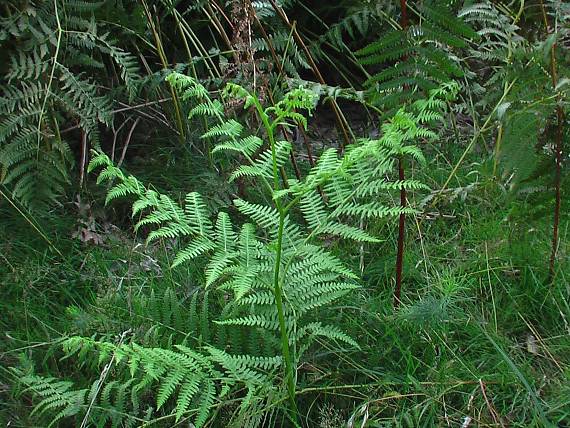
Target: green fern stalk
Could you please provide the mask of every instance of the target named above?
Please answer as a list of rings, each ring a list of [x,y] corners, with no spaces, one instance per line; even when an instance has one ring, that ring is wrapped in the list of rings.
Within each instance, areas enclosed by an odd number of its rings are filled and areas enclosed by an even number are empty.
[[[285,372],[289,398],[291,406],[291,414],[293,422],[297,423],[298,419],[298,413],[295,395],[296,390],[295,373],[289,345],[289,338],[287,332],[284,312],[283,297],[280,282],[280,270],[283,247],[283,239],[284,225],[287,208],[283,207],[279,199],[274,199],[276,208],[279,214],[275,263],[274,268],[273,290],[275,297],[275,305],[277,310],[281,340],[282,354],[285,364]],[[266,130],[271,148],[273,168],[274,193],[280,191],[279,180],[279,171],[277,163],[276,146],[274,134],[274,127],[269,123],[269,119],[256,96],[253,97],[254,104],[259,115]]]

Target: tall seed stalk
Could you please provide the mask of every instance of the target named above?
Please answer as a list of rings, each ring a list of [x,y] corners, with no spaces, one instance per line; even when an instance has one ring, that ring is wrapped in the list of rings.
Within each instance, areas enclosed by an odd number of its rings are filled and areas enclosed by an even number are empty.
[[[401,290],[404,252],[405,230],[405,215],[402,211],[399,216],[398,237],[396,265],[396,281],[394,293],[394,308],[398,308],[401,301]],[[401,12],[400,25],[404,31],[408,26],[407,5],[407,0],[400,0]],[[405,167],[402,155],[398,160],[399,180],[404,182],[405,178]],[[407,198],[406,189],[402,186],[400,190],[400,204],[402,209],[405,209],[407,202]]]
[[[555,204],[553,216],[553,229],[551,253],[549,263],[549,279],[552,281],[555,275],[555,265],[558,247],[561,200],[561,172],[563,156],[563,130],[565,118],[561,103],[560,96],[557,94],[556,102],[557,128],[555,142]],[[558,84],[556,53],[557,44],[555,40],[550,49],[550,66],[552,85],[555,91]],[[543,18],[546,30],[549,35],[553,34],[553,30],[549,24],[543,0],[540,3]]]

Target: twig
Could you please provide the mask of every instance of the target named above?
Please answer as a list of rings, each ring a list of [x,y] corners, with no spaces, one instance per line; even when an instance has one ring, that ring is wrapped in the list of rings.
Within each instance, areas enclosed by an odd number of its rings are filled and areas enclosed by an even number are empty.
[[[404,212],[401,212],[399,216],[398,235],[396,265],[396,281],[394,293],[394,300],[393,304],[395,310],[398,308],[401,302],[401,290],[403,265],[405,233],[405,222],[406,216]],[[406,0],[400,0],[401,18],[401,26],[404,31],[407,30],[408,25],[407,8],[407,4]],[[405,173],[404,160],[403,156],[399,156],[398,162],[399,180],[403,183],[405,180]],[[400,208],[404,211],[407,204],[407,193],[405,188],[403,185],[400,190]],[[403,60],[407,59],[404,55]]]
[[[105,366],[102,371],[98,380],[97,388],[95,392],[92,397],[84,417],[80,426],[80,428],[85,428],[87,425],[89,416],[92,409],[95,403],[97,396],[101,389],[111,367],[114,362],[115,358],[115,353],[113,353],[111,359]],[[131,328],[121,333],[118,345],[116,346],[121,346],[124,341],[126,337],[131,331]]]
[[[46,106],[50,93],[52,82],[54,78],[61,42],[61,39],[63,31],[59,17],[59,12],[57,2],[57,0],[53,0],[54,8],[54,12],[56,20],[57,26],[57,40],[56,47],[53,59],[53,62],[44,99],[43,100],[41,109],[39,113],[38,124],[37,156],[39,157],[40,148],[41,140],[41,126]]]
[[[127,118],[120,126],[116,131],[113,124],[112,123],[113,139],[111,153],[111,161],[114,163],[116,144],[116,142],[118,134],[121,130],[130,120],[130,118]]]
[[[485,385],[482,380],[483,379],[479,379],[479,383],[482,393],[483,396],[488,407],[490,413],[496,425],[499,425],[504,428],[505,427],[500,417],[488,398],[486,393],[486,389]]]
[[[81,134],[82,134],[81,140],[80,161],[80,167],[79,188],[81,188],[83,184],[85,173],[85,166],[87,159],[88,155],[87,144],[87,133],[83,130]]]
[[[157,104],[173,100],[170,97],[154,101],[144,103],[133,106],[129,106],[113,110],[109,113],[112,115],[123,112],[139,109]],[[80,128],[81,127],[80,123],[75,125],[71,126],[60,131],[60,134],[66,133]],[[146,116],[151,118],[153,116]],[[118,102],[122,105],[123,103]],[[161,118],[160,120],[164,122]]]
[[[140,120],[140,117],[138,117],[133,124],[130,129],[128,134],[122,151],[121,156],[117,165],[117,168],[120,168],[124,160],[128,146],[130,142],[133,132]]]
[[[153,101],[148,102],[136,105],[118,109],[112,111],[111,113],[114,114],[122,112],[128,111],[158,104],[173,100],[171,99],[173,98],[169,97],[168,98],[164,98],[159,100]]]

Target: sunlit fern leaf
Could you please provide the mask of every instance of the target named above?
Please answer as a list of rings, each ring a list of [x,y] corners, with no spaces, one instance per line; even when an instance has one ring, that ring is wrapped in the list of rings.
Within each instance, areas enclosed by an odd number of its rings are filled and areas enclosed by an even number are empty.
[[[215,244],[209,239],[205,237],[198,237],[193,240],[183,249],[179,251],[176,255],[172,264],[172,267],[175,267],[179,265],[195,258],[202,255],[207,252],[215,249]]]
[[[145,191],[138,194],[138,198],[133,203],[132,208],[132,216],[133,218],[141,212],[147,209],[151,208],[155,208],[159,205],[160,201],[160,196],[156,191],[152,190],[145,189]]]
[[[213,255],[210,259],[205,271],[206,275],[206,282],[205,284],[207,287],[218,281],[223,274],[226,267],[228,267],[232,262],[235,255],[234,253],[229,253],[218,248],[218,249]]]
[[[222,103],[218,100],[213,100],[209,103],[202,103],[197,105],[191,109],[188,115],[190,119],[197,116],[203,116],[220,117],[224,112]]]
[[[144,190],[141,184],[136,178],[129,176],[123,182],[116,185],[108,192],[105,200],[105,204],[109,203],[113,200],[119,198],[123,198],[129,195],[140,195]],[[137,206],[137,212],[139,209]]]
[[[201,195],[196,192],[189,192],[186,196],[184,209],[186,213],[188,221],[197,228],[199,234],[205,236],[210,235],[213,230],[212,224],[209,218],[209,213],[206,205]]]
[[[234,204],[239,211],[253,220],[259,225],[264,228],[271,229],[277,225],[279,220],[279,215],[273,207],[256,204],[240,199],[235,199]]]
[[[316,192],[310,192],[301,199],[300,208],[305,220],[308,224],[309,228],[315,229],[326,224],[327,218],[327,214],[324,203],[322,200],[322,196]]]
[[[380,242],[380,240],[370,235],[366,232],[359,228],[352,226],[344,224],[338,223],[333,223],[331,222],[322,228],[320,230],[322,234],[329,234],[339,236],[345,239],[361,242],[365,242],[376,243]]]
[[[250,157],[263,145],[263,140],[256,136],[252,135],[241,139],[240,140],[230,141],[218,144],[213,148],[212,153],[216,153],[222,151],[232,151],[237,152]]]
[[[272,179],[274,166],[273,162],[272,151],[268,149],[261,153],[258,157],[252,164],[239,166],[230,176],[230,182],[241,177],[263,177],[267,179]],[[284,165],[288,160],[289,154],[292,148],[290,143],[285,141],[280,141],[276,143],[275,153],[276,155],[276,164],[278,168]]]
[[[276,332],[279,331],[279,324],[276,313],[275,315],[270,317],[262,315],[252,315],[220,321],[217,322],[218,324],[223,325],[248,326],[249,327],[259,327]]]
[[[121,361],[127,361],[132,375],[137,376],[141,391],[150,391],[153,385],[159,387],[161,408],[173,404],[171,399],[184,388],[184,381],[171,374],[164,364],[171,360],[179,366],[199,367],[204,375],[203,382],[183,390],[183,406],[175,405],[177,416],[211,407],[210,394],[195,399],[192,393],[196,387],[201,391],[218,387],[211,381],[212,369],[221,384],[238,373],[241,381],[246,380],[246,389],[256,382],[265,379],[260,372],[273,370],[277,365],[242,352],[251,348],[244,339],[249,331],[263,332],[268,349],[279,349],[280,322],[275,306],[275,266],[279,255],[281,265],[277,280],[283,293],[285,329],[292,349],[301,353],[321,338],[327,338],[353,346],[355,342],[338,329],[315,323],[323,312],[358,287],[356,274],[322,245],[322,238],[339,237],[365,243],[374,243],[378,240],[356,225],[363,218],[377,218],[415,212],[412,207],[402,209],[391,204],[390,191],[421,186],[415,181],[390,181],[394,160],[403,155],[421,158],[421,151],[413,144],[422,139],[434,138],[434,133],[421,124],[439,118],[430,111],[443,107],[433,100],[400,110],[383,125],[379,139],[360,139],[341,156],[333,149],[325,151],[303,180],[289,180],[290,188],[286,191],[276,191],[270,183],[266,200],[294,204],[300,201],[300,209],[308,224],[298,224],[296,215],[278,211],[273,204],[255,203],[241,199],[234,200],[234,205],[240,213],[251,219],[251,224],[245,224],[238,233],[233,231],[228,213],[218,213],[216,224],[212,225],[209,212],[199,194],[194,192],[188,194],[183,208],[168,196],[141,191],[133,197],[140,199],[141,224],[154,227],[148,236],[180,239],[183,249],[174,257],[177,264],[199,257],[205,266],[205,285],[210,293],[220,293],[227,302],[213,328],[208,322],[211,306],[193,296],[189,305],[193,317],[188,323],[199,344],[221,341],[223,351],[210,351],[210,363],[214,362],[214,368],[200,362],[201,350],[183,349],[191,361],[169,354],[167,349],[133,347],[137,356],[132,356],[131,348],[121,347]],[[287,166],[290,147],[289,143],[275,142],[275,160],[270,147],[252,159],[249,155],[261,148],[261,137],[241,140],[242,129],[226,132],[214,127],[228,123],[224,117],[210,127],[216,131],[208,135],[223,144],[218,148],[246,156],[238,157],[263,183],[272,182],[276,175],[275,167]],[[276,107],[263,108],[242,86],[230,85],[226,94],[250,100],[260,118],[273,125],[299,121],[296,110],[312,110],[316,99],[305,90],[298,90]],[[165,296],[159,314],[171,323],[178,306],[172,296]],[[125,182],[128,176],[113,169],[99,158],[108,179]],[[188,99],[199,97],[205,102],[208,95],[198,88]],[[276,236],[282,220],[283,234],[279,254]],[[196,89],[196,84],[177,77],[184,84]],[[253,147],[241,150],[239,144],[245,142]],[[258,239],[256,229],[261,232]]]
[[[230,119],[226,121],[212,127],[205,133],[200,137],[203,138],[223,137],[230,138],[239,138],[243,130],[243,126],[238,122],[233,119]]]

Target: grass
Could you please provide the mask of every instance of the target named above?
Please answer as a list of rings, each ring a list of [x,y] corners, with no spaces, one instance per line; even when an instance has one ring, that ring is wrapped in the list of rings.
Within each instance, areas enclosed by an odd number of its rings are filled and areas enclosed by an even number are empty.
[[[305,426],[333,427],[350,422],[354,426],[381,427],[486,426],[491,427],[570,426],[570,320],[567,219],[563,221],[558,275],[552,285],[546,284],[551,218],[545,215],[527,216],[537,205],[535,196],[504,203],[505,192],[498,186],[473,173],[468,162],[458,176],[465,193],[439,204],[437,217],[409,220],[402,309],[395,313],[392,304],[395,223],[370,225],[379,236],[388,238],[383,244],[364,247],[364,286],[331,314],[361,346],[361,350],[339,348],[324,342],[298,370],[298,401]],[[4,211],[0,234],[11,238],[0,243],[2,296],[0,303],[2,334],[0,341],[0,421],[13,426],[32,426],[38,422],[29,416],[32,400],[18,394],[17,380],[8,367],[34,365],[37,373],[51,373],[81,381],[99,376],[97,367],[75,367],[72,361],[61,359],[60,338],[73,334],[115,336],[130,328],[141,343],[165,346],[190,340],[188,323],[209,324],[209,319],[175,319],[164,293],[172,289],[183,314],[204,304],[204,296],[192,299],[199,288],[198,266],[168,269],[169,248],[161,244],[148,249],[122,232],[109,232],[104,245],[84,244],[70,237],[76,225],[69,213],[59,212],[40,222],[66,257],[62,259],[18,216]],[[283,426],[279,410],[285,402],[278,397],[264,401],[259,408],[269,425]],[[355,270],[360,270],[361,249],[335,244],[337,253],[345,254]],[[449,165],[441,158],[423,181],[441,182]],[[222,426],[233,408],[230,401],[220,408],[215,426]],[[147,311],[149,295],[160,301],[158,312]],[[208,310],[215,316],[218,304],[211,299]],[[210,340],[221,340],[212,323]],[[258,343],[251,337],[252,346],[243,352],[255,352]]]

